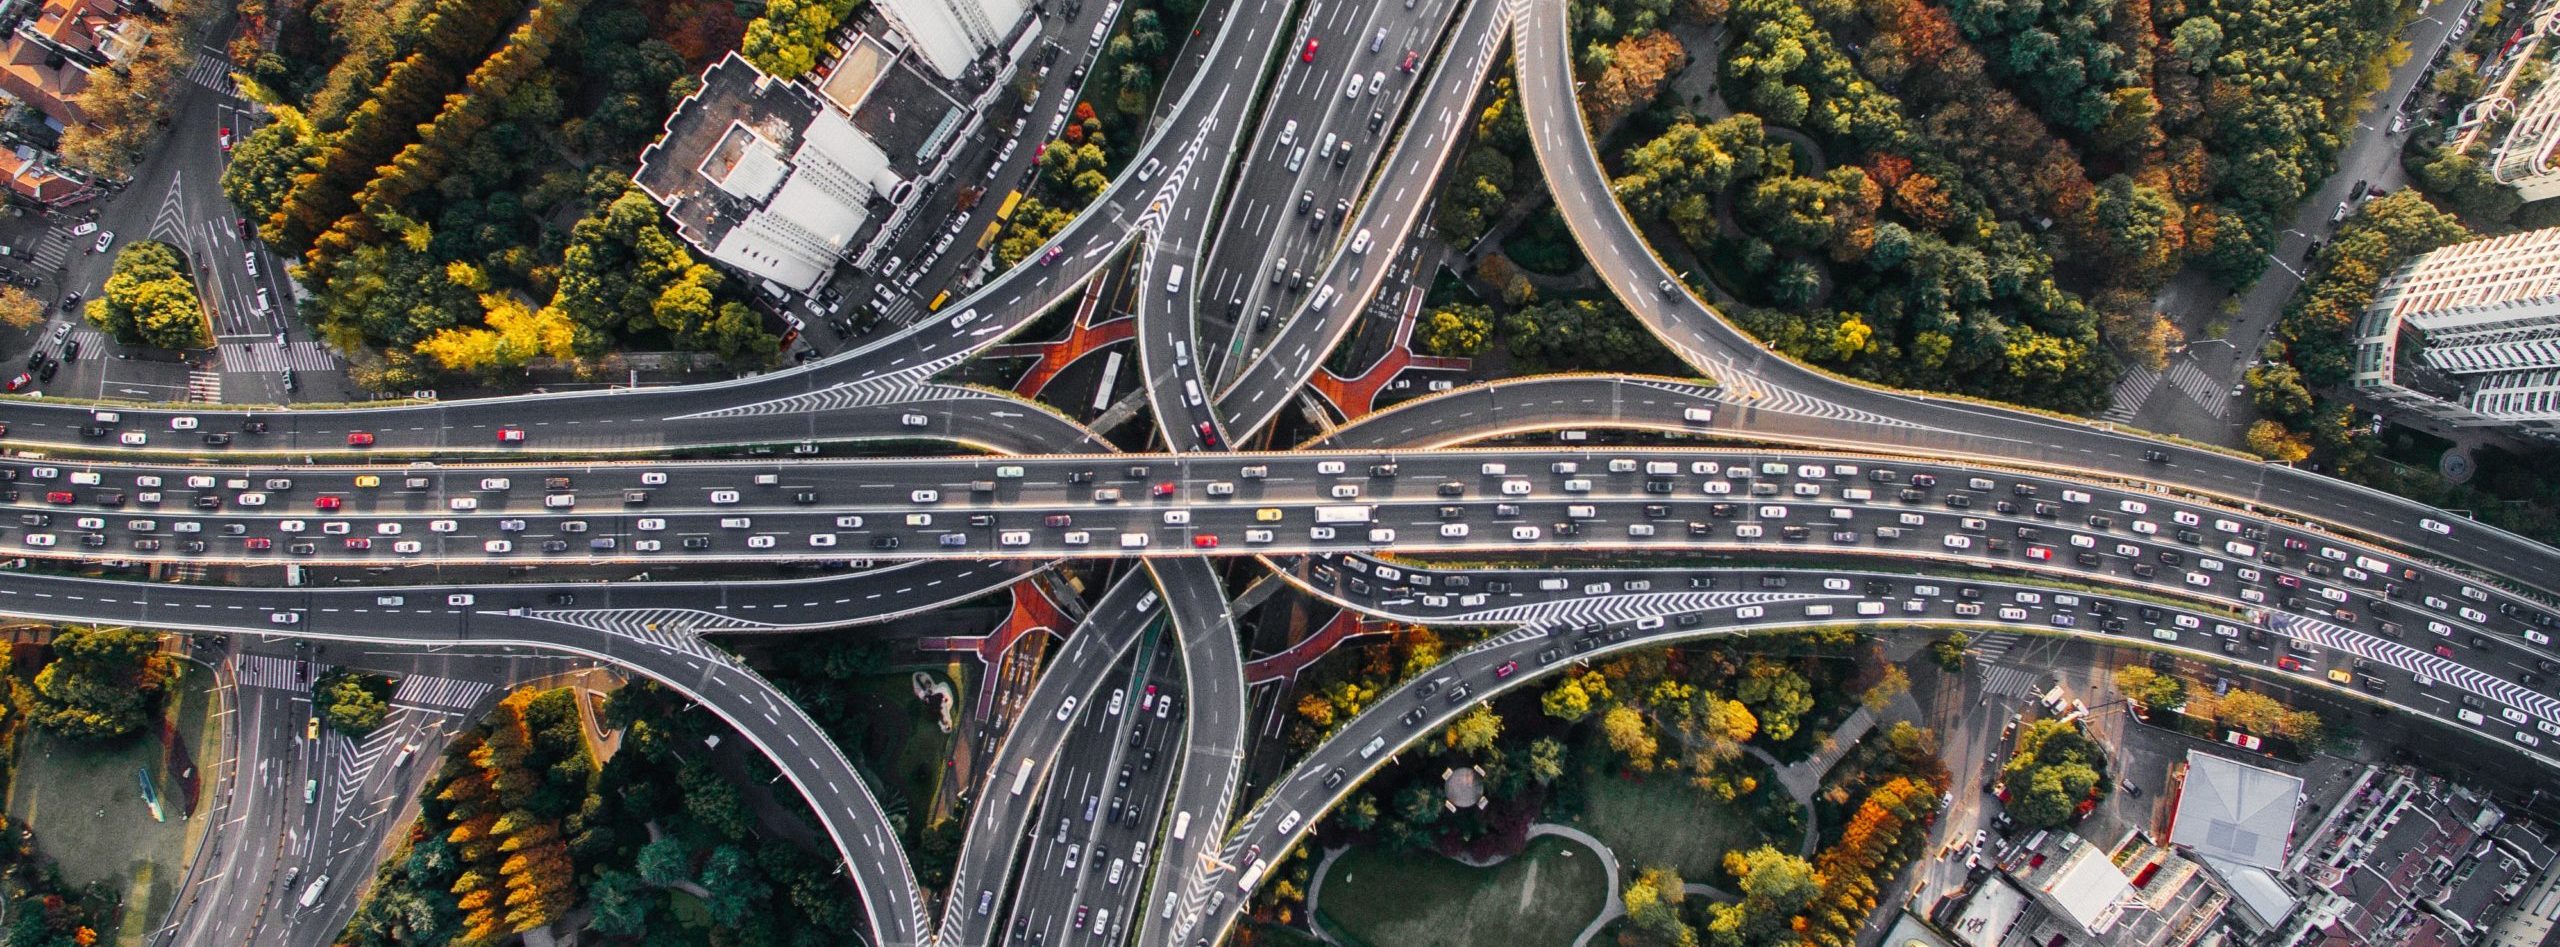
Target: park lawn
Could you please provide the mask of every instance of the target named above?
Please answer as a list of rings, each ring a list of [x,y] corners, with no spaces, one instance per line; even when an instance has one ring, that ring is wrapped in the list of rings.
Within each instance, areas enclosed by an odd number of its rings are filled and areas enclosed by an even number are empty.
[[[1654,865],[1674,865],[1685,880],[1700,881],[1715,878],[1725,852],[1751,848],[1770,841],[1740,804],[1726,804],[1693,787],[1677,772],[1628,777],[1605,763],[1611,752],[1595,741],[1579,752],[1585,796],[1583,812],[1575,824],[1610,846],[1623,870],[1632,873]],[[1793,852],[1794,839],[1780,845]]]
[[[181,800],[176,773],[167,768],[163,743],[148,730],[104,745],[67,740],[30,727],[19,737],[15,776],[5,804],[8,814],[33,828],[39,848],[56,862],[72,887],[100,881],[123,884],[123,906],[114,930],[103,931],[102,943],[141,944],[164,917],[183,880],[190,845],[204,834],[203,799]],[[200,784],[212,782],[208,763],[221,755],[220,731],[211,714],[211,672],[190,662],[179,679],[171,683],[167,721],[186,742]],[[166,821],[154,821],[142,795],[138,773],[146,768],[152,777]]]
[[[1319,906],[1325,926],[1350,947],[1499,947],[1567,944],[1603,910],[1608,885],[1598,858],[1589,850],[1556,837],[1534,838],[1521,854],[1489,868],[1474,867],[1434,855],[1393,852],[1374,847],[1357,848],[1334,861],[1321,890]]]
[[[861,696],[861,704],[874,711],[867,755],[885,770],[877,775],[899,794],[912,814],[920,817],[930,810],[954,738],[940,731],[936,712],[914,696],[911,674],[919,670],[954,687],[955,693],[966,694],[965,681],[955,682],[938,667],[909,668],[861,677],[852,684]],[[966,720],[966,708],[962,708],[958,718]]]

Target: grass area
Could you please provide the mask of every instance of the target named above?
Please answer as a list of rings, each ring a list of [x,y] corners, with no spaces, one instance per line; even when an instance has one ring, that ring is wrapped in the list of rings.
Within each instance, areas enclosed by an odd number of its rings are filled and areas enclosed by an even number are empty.
[[[1602,910],[1608,886],[1598,859],[1588,850],[1554,837],[1534,839],[1520,855],[1490,868],[1478,868],[1445,859],[1391,852],[1374,847],[1358,848],[1335,861],[1323,885],[1319,904],[1322,922],[1345,943],[1357,947],[1489,947],[1512,944],[1568,944]]]
[[[910,669],[864,677],[854,685],[859,705],[870,711],[871,727],[866,739],[865,756],[883,769],[878,775],[897,791],[912,815],[921,816],[928,808],[940,779],[941,769],[950,752],[952,737],[941,732],[934,709],[914,696]],[[930,669],[925,672],[948,682],[947,676]],[[884,800],[884,804],[894,806],[896,801]]]
[[[28,728],[19,739],[15,773],[5,805],[9,815],[31,826],[44,853],[56,861],[66,881],[75,888],[92,882],[123,883],[122,908],[115,930],[101,932],[105,942],[139,944],[165,915],[183,879],[189,843],[203,835],[203,798],[183,799],[180,776],[192,767],[193,786],[209,783],[209,764],[221,753],[220,731],[211,714],[210,671],[189,663],[182,677],[170,685],[168,720],[173,745],[149,731],[105,745],[80,743]],[[165,821],[155,821],[143,799],[139,774],[150,773]]]
[[[1578,826],[1610,845],[1623,870],[1633,872],[1652,865],[1674,865],[1685,879],[1704,880],[1717,877],[1723,854],[1769,842],[1792,852],[1800,838],[1773,839],[1761,828],[1744,802],[1725,804],[1690,786],[1677,773],[1624,778],[1604,764],[1610,753],[1595,740],[1576,754],[1583,768],[1584,806]],[[1784,794],[1766,776],[1759,794]]]

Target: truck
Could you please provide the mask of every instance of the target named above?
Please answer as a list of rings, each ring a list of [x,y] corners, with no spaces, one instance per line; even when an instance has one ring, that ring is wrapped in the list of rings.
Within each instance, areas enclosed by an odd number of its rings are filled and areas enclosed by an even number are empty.
[[[1314,510],[1315,523],[1320,524],[1364,524],[1372,521],[1373,507],[1369,505],[1340,505],[1338,506],[1319,506]]]
[[[330,879],[326,874],[317,877],[305,889],[298,900],[301,908],[308,909],[314,906],[323,894]]]

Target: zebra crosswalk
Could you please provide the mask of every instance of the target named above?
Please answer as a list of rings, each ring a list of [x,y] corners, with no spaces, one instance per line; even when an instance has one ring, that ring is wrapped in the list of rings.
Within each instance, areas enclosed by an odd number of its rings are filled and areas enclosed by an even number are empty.
[[[2004,655],[2021,637],[2018,633],[2004,630],[1971,636],[1968,647],[1983,661],[1995,661]]]
[[[235,654],[232,658],[234,673],[239,686],[284,690],[305,690],[310,686],[296,675],[297,660],[284,657],[250,654]],[[325,670],[324,666],[314,664],[310,672],[315,675]]]
[[[76,343],[82,351],[93,353],[107,352],[108,338],[102,331],[82,323],[74,323],[75,327],[67,337],[67,342]]]
[[[270,373],[289,368],[299,372],[315,372],[334,371],[340,367],[337,358],[326,347],[314,342],[298,341],[280,345],[273,342],[245,343],[225,343],[218,346],[224,372]]]
[[[39,270],[62,268],[70,255],[72,239],[66,227],[54,226],[48,228],[30,253],[30,258]]]
[[[2100,416],[2105,420],[2120,423],[2129,423],[2136,415],[2162,377],[2161,373],[2134,367],[2121,376],[2112,393],[2110,408]]]
[[[191,371],[189,377],[187,400],[192,402],[209,403],[220,403],[222,393],[222,376],[221,372]]]
[[[2017,667],[1986,664],[1982,666],[1982,675],[1986,692],[2008,698],[2026,698],[2037,694],[2037,675]]]
[[[201,47],[187,73],[187,78],[192,82],[228,97],[238,98],[237,86],[230,74],[231,65],[220,51]]]
[[[2217,419],[2223,418],[2228,409],[2229,400],[2220,382],[2208,375],[2191,360],[2181,360],[2171,366],[2167,374],[2170,383],[2194,401],[2211,416]]]
[[[463,680],[424,675],[410,675],[400,680],[390,702],[395,706],[442,710],[469,710],[494,686],[484,682]]]

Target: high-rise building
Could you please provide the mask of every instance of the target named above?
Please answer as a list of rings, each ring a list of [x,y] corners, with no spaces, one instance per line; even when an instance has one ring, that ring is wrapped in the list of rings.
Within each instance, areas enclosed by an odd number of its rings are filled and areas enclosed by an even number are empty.
[[[958,79],[978,56],[1001,46],[1028,10],[1027,0],[878,0],[873,5],[913,46],[919,57],[946,79]]]
[[[2524,200],[2531,201],[2560,195],[2560,77],[2548,77],[2527,92],[2514,108],[2514,118],[2489,159],[2493,180],[2515,188]],[[2533,48],[2560,27],[2560,4],[2552,4],[2535,11],[2528,37],[2508,54],[2520,60],[2533,58]],[[2482,109],[2481,127],[2495,127],[2486,118],[2495,112]]]
[[[2365,397],[2461,427],[2505,427],[2544,438],[2560,438],[2560,227],[2466,242],[2422,255],[2383,281],[2357,326],[2352,383]]]

